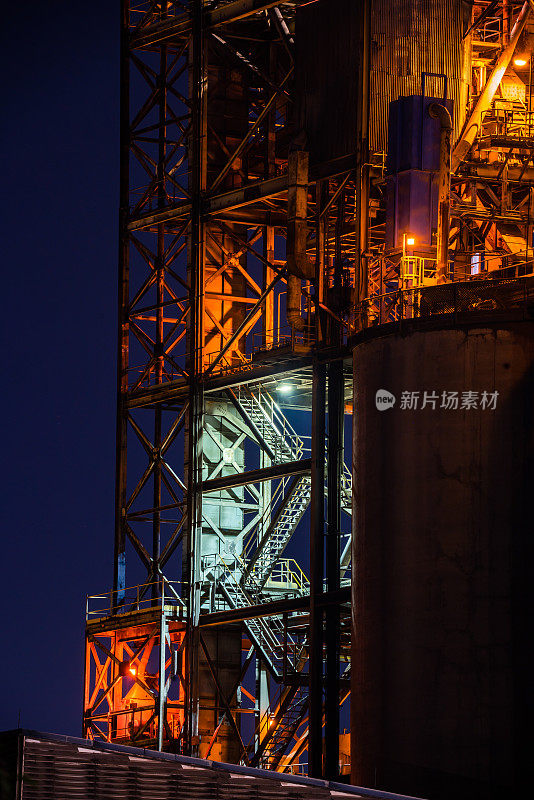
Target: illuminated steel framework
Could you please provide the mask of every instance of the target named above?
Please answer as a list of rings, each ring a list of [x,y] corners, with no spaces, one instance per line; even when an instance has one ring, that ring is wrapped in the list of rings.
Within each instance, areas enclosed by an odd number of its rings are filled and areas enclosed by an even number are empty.
[[[296,15],[310,2],[123,0],[121,38],[121,129],[117,450],[114,590],[88,598],[83,729],[85,736],[330,778],[348,770],[350,756],[341,734],[350,694],[350,633],[349,604],[352,477],[344,462],[344,420],[351,403],[352,380],[348,338],[363,327],[421,313],[421,307],[402,294],[436,282],[436,257],[385,248],[386,193],[383,152],[369,152],[369,78],[372,62],[373,19],[369,0],[356,1],[358,20],[355,136],[350,153],[324,160],[311,156],[299,117]],[[446,280],[467,280],[480,252],[497,276],[532,274],[530,100],[504,99],[501,83],[483,107],[474,142],[459,138],[453,148]],[[509,65],[519,39],[530,23],[530,3],[476,3],[467,40],[473,54],[470,111],[474,116],[503,52]]]
[[[337,773],[340,708],[348,697],[348,605],[351,475],[343,461],[343,416],[351,369],[344,366],[342,349],[349,330],[344,307],[326,301],[334,286],[346,291],[354,281],[354,254],[355,156],[309,166],[307,153],[295,146],[294,26],[296,3],[248,2],[123,2],[121,76],[121,182],[119,309],[119,383],[114,591],[88,599],[84,734],[292,771],[305,770],[312,686],[316,760],[321,761],[322,728],[332,729],[329,757]],[[311,573],[288,554],[299,536],[301,552],[312,553]],[[325,392],[327,372],[330,437],[325,476]],[[318,676],[326,652],[333,680]],[[318,340],[331,349],[320,361],[313,346]],[[324,509],[326,501],[330,526],[326,551]],[[323,618],[329,619],[329,641],[323,631]],[[330,709],[323,719],[323,693]],[[315,436],[308,435],[313,414]]]

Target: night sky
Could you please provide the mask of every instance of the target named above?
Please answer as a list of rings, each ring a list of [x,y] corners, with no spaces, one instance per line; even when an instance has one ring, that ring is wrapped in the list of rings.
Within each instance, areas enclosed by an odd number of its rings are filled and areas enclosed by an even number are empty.
[[[0,133],[2,160],[2,343],[3,361],[2,422],[2,521],[1,678],[0,730],[17,727],[19,717],[22,726],[80,736],[81,720],[85,594],[108,589],[112,578],[115,400],[116,293],[118,176],[118,0],[94,0],[89,4],[76,0],[6,3],[2,10],[1,43],[3,103]]]

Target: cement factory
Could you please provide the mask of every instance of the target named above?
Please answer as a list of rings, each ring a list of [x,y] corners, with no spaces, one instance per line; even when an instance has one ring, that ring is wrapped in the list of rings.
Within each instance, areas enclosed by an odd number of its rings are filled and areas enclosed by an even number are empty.
[[[533,94],[534,0],[291,0],[121,0],[121,54],[116,521],[109,537],[110,584],[87,598],[83,722],[80,740],[19,731],[10,738],[20,800],[53,798],[296,797],[419,797],[434,800],[492,800],[518,788],[530,774],[532,707],[532,495],[534,483],[534,123]]]

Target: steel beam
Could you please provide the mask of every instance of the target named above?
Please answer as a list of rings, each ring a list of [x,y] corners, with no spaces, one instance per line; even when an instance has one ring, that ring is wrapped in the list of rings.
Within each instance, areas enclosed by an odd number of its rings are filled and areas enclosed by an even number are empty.
[[[274,198],[283,194],[288,191],[288,175],[286,173],[279,176],[247,184],[243,187],[206,198],[203,204],[203,214],[207,216],[225,213],[264,200]],[[130,231],[140,230],[164,222],[179,221],[187,218],[191,213],[192,207],[190,201],[181,201],[161,211],[148,212],[131,218],[128,225]],[[344,174],[354,169],[355,165],[355,157],[351,155],[317,165],[312,165],[310,169],[310,183]]]
[[[190,35],[192,28],[191,18],[189,14],[184,14],[176,18],[153,24],[134,32],[130,40],[132,48],[151,47],[165,43],[175,42]],[[204,13],[204,26],[206,30],[230,24],[279,5],[280,0],[237,0],[218,9],[208,10]],[[302,4],[308,0],[295,0],[295,5]]]
[[[202,492],[206,493],[269,480],[273,480],[294,475],[305,474],[311,470],[312,463],[311,459],[303,459],[298,461],[274,465],[263,469],[254,470],[205,481],[202,484]]]
[[[283,615],[285,613],[296,613],[309,611],[310,605],[310,596],[304,596],[291,599],[273,600],[268,603],[262,603],[241,608],[201,614],[199,618],[199,626],[224,625],[249,619]],[[350,587],[343,587],[334,592],[325,592],[321,597],[316,599],[317,607],[323,609],[332,606],[336,607],[346,603],[350,603]]]

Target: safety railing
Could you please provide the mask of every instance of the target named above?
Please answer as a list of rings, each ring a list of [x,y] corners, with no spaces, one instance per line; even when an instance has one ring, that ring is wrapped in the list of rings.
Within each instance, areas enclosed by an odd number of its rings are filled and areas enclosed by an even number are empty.
[[[515,108],[509,108],[510,102],[506,100],[501,101],[497,100],[492,111],[487,113],[484,118],[484,122],[480,132],[480,138],[491,135],[523,139],[530,139],[534,132],[534,112],[529,110],[521,104]],[[506,105],[504,107],[499,107],[500,102]]]
[[[255,419],[256,423],[260,422],[264,433],[272,439],[274,452],[286,453],[286,457],[280,460],[297,460],[302,458],[304,446],[303,438],[298,435],[272,396],[266,391],[260,387],[257,391],[252,392],[245,386],[238,388],[238,397],[239,401]]]
[[[252,354],[270,351],[283,348],[311,347],[315,340],[315,327],[307,324],[301,332],[289,326],[280,326],[270,331],[254,333],[252,337],[251,348]]]
[[[273,511],[282,500],[285,494],[287,487],[291,481],[291,477],[285,477],[280,480],[272,494],[269,504],[265,506],[258,522],[245,537],[243,545],[243,556],[246,560],[250,558],[261,538],[262,532],[266,530],[270,522]]]
[[[156,608],[162,609],[167,606],[186,607],[181,595],[184,583],[176,581],[168,581],[165,577],[160,580],[126,588],[121,590],[112,590],[101,594],[87,595],[86,600],[86,622],[103,617],[119,615]]]
[[[352,321],[353,330],[357,327],[370,327],[409,319],[431,317],[441,315],[453,315],[471,313],[515,311],[530,315],[534,312],[534,277],[497,280],[476,280],[402,290],[374,296],[366,300],[356,308]]]
[[[401,280],[404,288],[419,286],[423,285],[425,281],[429,281],[435,279],[436,273],[436,259],[413,255],[405,255],[401,257],[400,266]]]
[[[309,593],[310,582],[308,578],[296,560],[292,559],[281,559],[276,564],[272,570],[266,585],[267,590],[271,583],[283,585],[287,590],[292,591],[296,590],[301,594]]]

